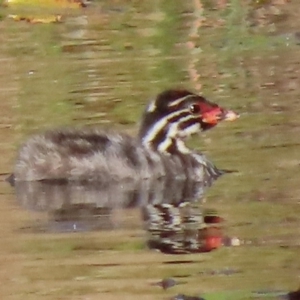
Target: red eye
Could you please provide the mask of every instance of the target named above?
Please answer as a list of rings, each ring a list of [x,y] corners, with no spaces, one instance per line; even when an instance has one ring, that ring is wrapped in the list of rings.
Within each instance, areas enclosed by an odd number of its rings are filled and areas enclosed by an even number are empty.
[[[191,113],[194,114],[199,114],[200,112],[200,106],[196,104],[191,104],[189,108]]]

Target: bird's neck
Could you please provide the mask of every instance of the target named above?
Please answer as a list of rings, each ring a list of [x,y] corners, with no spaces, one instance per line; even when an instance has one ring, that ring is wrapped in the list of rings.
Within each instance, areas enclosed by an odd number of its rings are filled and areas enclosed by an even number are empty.
[[[138,137],[143,146],[148,149],[154,151],[165,154],[171,155],[178,154],[178,155],[183,154],[192,153],[185,144],[183,138],[178,136],[179,128],[178,128],[180,119],[182,116],[178,113],[167,115],[163,117],[154,113],[148,113],[144,115],[141,123]]]
[[[141,142],[144,147],[152,151],[155,151],[163,154],[170,155],[184,155],[192,153],[192,151],[188,148],[184,142],[184,140],[173,137],[166,137],[162,140],[156,139],[158,140],[149,140],[151,141],[141,139]]]

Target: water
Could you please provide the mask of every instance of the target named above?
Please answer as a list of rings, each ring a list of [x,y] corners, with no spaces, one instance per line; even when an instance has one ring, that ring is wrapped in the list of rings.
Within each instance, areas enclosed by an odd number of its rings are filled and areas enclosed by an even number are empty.
[[[44,194],[28,198],[29,202],[18,202],[17,193],[5,182],[1,183],[0,233],[2,240],[0,253],[1,267],[0,274],[2,299],[99,299],[106,297],[113,299],[164,299],[178,294],[203,295],[204,299],[228,297],[239,299],[262,297],[257,291],[269,291],[269,297],[277,299],[276,291],[295,290],[299,285],[299,210],[299,144],[296,139],[299,128],[299,47],[298,42],[299,8],[296,3],[283,3],[272,1],[258,1],[254,4],[242,4],[238,1],[195,1],[187,4],[162,1],[132,3],[132,2],[95,2],[92,7],[68,16],[64,23],[34,25],[5,19],[1,22],[0,71],[0,95],[1,173],[11,172],[18,145],[30,134],[54,126],[93,124],[115,128],[135,135],[140,114],[149,99],[165,88],[180,86],[199,91],[217,103],[241,113],[241,118],[235,123],[222,125],[190,142],[192,147],[203,150],[218,167],[229,169],[238,169],[238,173],[225,176],[216,182],[206,193],[200,211],[213,210],[225,221],[217,224],[223,235],[231,238],[236,237],[242,244],[237,247],[223,247],[209,253],[172,256],[149,250],[146,246],[149,239],[140,210],[132,205],[126,210],[111,211],[90,203],[86,194],[79,195],[90,205],[83,206],[81,202],[71,210],[79,220],[70,219],[61,192],[56,193],[58,202],[49,203]],[[185,283],[166,290],[152,284],[169,277],[184,278]],[[72,193],[71,200],[77,199]]]

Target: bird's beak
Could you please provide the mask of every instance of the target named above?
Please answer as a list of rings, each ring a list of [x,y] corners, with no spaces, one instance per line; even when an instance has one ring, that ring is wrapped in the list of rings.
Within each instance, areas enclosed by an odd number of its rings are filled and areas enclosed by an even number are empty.
[[[231,110],[226,110],[223,112],[223,116],[222,120],[229,121],[233,121],[239,118],[239,114],[238,114]]]
[[[214,108],[202,114],[202,121],[205,123],[214,125],[223,120],[228,121],[233,121],[240,117],[239,116],[239,115],[233,111],[229,110],[225,110],[219,107],[214,107]]]

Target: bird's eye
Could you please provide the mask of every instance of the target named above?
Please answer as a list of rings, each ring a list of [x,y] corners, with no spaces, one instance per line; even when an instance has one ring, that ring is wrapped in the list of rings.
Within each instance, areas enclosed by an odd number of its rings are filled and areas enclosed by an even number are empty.
[[[200,106],[196,104],[191,104],[189,108],[191,113],[194,114],[198,114],[200,111]]]

